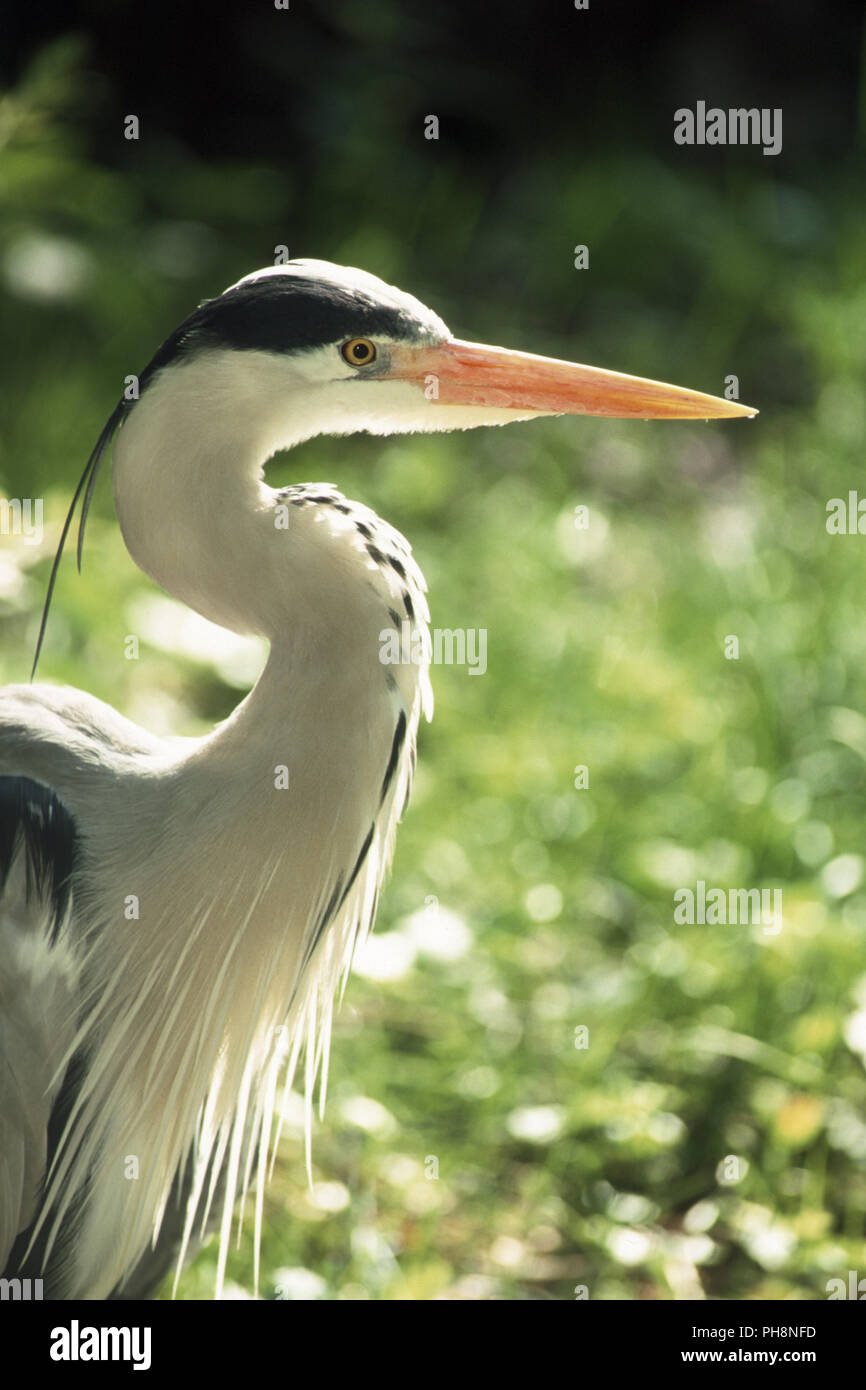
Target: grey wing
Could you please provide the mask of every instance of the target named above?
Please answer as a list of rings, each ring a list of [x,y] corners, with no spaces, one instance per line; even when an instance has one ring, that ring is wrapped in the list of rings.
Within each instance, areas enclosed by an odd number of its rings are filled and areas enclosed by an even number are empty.
[[[34,1240],[33,1222],[42,1213],[44,1179],[58,1148],[88,1064],[86,1045],[69,1057],[81,1011],[77,966],[88,934],[72,900],[71,883],[83,890],[118,822],[113,808],[127,804],[129,782],[141,778],[141,768],[165,759],[188,744],[188,739],[158,740],[97,699],[73,688],[38,685],[5,687],[0,693],[0,1277],[44,1277],[44,1297],[64,1297],[83,1206],[76,1202],[45,1258],[50,1217]],[[169,1262],[173,1235],[168,1211],[165,1236],[128,1281],[131,1289],[149,1289]]]
[[[24,1253],[25,1235],[38,1210],[50,1152],[52,1114],[63,1089],[65,1059],[74,1035],[76,984],[73,957],[66,943],[66,929],[72,909],[71,884],[77,849],[73,820],[55,793],[47,786],[24,776],[0,776],[0,1272],[12,1277]]]

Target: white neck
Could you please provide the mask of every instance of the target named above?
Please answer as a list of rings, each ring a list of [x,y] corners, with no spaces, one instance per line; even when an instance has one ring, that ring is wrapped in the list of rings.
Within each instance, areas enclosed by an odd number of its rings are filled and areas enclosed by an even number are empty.
[[[114,451],[114,491],[119,522],[128,549],[138,565],[165,590],[207,618],[238,633],[276,637],[292,600],[286,590],[288,533],[274,527],[276,494],[263,483],[262,465],[276,449],[290,447],[313,432],[302,411],[294,411],[276,389],[269,395],[262,386],[274,366],[267,354],[249,353],[239,360],[239,354],[211,354],[172,369],[153,382],[120,428]]]

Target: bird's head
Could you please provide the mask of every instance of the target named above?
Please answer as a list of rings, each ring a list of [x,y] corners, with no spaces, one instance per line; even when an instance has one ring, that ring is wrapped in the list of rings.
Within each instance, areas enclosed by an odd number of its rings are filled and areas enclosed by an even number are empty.
[[[363,271],[316,260],[298,260],[252,273],[196,310],[161,347],[141,379],[143,390],[186,366],[209,374],[210,394],[224,390],[234,411],[247,399],[265,420],[284,421],[292,436],[279,442],[288,444],[316,434],[427,432],[497,425],[544,415],[577,414],[655,419],[732,417],[756,413],[736,402],[633,376],[454,338],[441,318],[415,298]]]
[[[455,339],[443,321],[418,300],[363,271],[316,260],[299,260],[257,271],[201,305],[167,338],[140,376],[137,398],[120,402],[105,425],[76,490],[53,565],[36,650],[38,658],[62,549],[78,502],[82,502],[77,554],[80,568],[85,523],[99,467],[117,429],[121,429],[115,453],[115,493],[126,542],[146,572],[156,575],[167,564],[142,559],[144,548],[181,554],[190,541],[199,547],[209,534],[208,517],[223,524],[242,479],[238,465],[245,460],[256,470],[276,451],[320,434],[343,435],[361,431],[380,434],[455,430],[563,414],[649,419],[703,419],[755,415],[753,408],[699,392],[607,370]],[[172,529],[160,524],[167,514],[176,518]]]

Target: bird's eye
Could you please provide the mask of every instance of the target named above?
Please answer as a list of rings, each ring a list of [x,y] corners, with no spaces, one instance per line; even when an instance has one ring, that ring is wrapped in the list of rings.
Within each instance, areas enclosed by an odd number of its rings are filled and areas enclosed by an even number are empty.
[[[369,365],[374,361],[377,355],[375,345],[369,340],[365,338],[353,338],[342,345],[341,353],[345,361],[353,366],[362,367]]]

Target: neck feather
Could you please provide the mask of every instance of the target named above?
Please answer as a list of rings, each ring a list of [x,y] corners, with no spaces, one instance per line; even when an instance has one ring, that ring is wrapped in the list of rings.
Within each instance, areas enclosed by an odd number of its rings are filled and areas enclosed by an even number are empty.
[[[312,628],[349,640],[367,612],[378,621],[383,604],[371,602],[370,586],[356,581],[369,577],[369,563],[361,545],[335,544],[341,518],[332,516],[330,525],[287,504],[263,479],[263,465],[276,450],[289,448],[319,431],[310,404],[300,391],[286,395],[284,373],[268,354],[251,352],[241,355],[213,353],[167,372],[152,383],[120,429],[114,451],[114,490],[118,517],[127,548],[138,566],[168,593],[213,622],[241,634],[254,634],[279,643],[290,630],[302,644]]]

